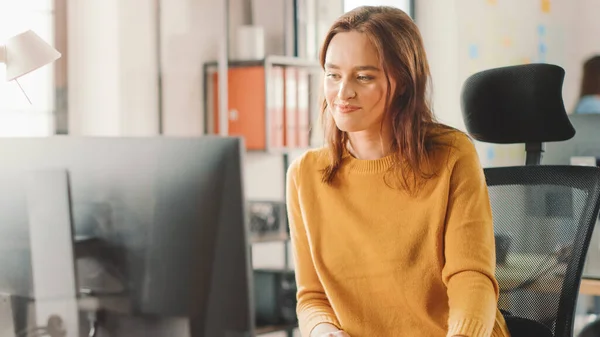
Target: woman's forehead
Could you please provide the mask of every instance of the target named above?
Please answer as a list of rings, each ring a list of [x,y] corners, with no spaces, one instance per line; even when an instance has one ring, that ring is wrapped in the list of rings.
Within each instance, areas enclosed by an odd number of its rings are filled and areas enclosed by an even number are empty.
[[[379,66],[379,56],[377,50],[365,33],[355,31],[338,33],[333,37],[328,46],[325,59],[327,65],[333,65],[341,68],[361,66]]]

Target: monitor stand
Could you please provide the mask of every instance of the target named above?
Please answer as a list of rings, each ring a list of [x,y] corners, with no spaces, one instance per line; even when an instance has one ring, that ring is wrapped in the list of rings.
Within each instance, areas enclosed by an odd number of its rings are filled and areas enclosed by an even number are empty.
[[[12,303],[10,295],[4,294],[0,294],[0,337],[16,337],[15,333],[14,318],[12,307]]]
[[[35,326],[44,329],[48,336],[79,337],[79,318],[77,302],[77,288],[74,253],[74,242],[68,172],[63,169],[50,169],[26,172],[26,194],[32,268],[35,320]]]

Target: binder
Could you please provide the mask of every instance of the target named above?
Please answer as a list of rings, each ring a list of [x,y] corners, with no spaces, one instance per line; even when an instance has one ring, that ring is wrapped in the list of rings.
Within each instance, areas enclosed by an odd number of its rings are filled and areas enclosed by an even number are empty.
[[[273,66],[270,70],[271,76],[270,97],[268,104],[268,110],[270,125],[270,136],[269,145],[275,149],[282,149],[285,145],[285,119],[284,115],[285,103],[285,97],[284,68],[281,66]]]
[[[310,75],[308,70],[304,68],[298,68],[297,73],[297,115],[298,119],[297,128],[297,146],[303,148],[308,148],[310,145],[310,129],[311,125],[310,116],[310,95],[309,91],[310,85]]]
[[[288,66],[285,69],[284,77],[285,75],[285,113],[284,117],[285,123],[285,141],[284,145],[289,148],[294,148],[298,146],[298,102],[297,79],[298,72],[296,67]]]
[[[254,66],[250,67],[238,67],[228,69],[228,134],[232,136],[239,136],[244,138],[247,149],[256,150],[264,150],[266,147],[266,115],[265,117],[266,106],[264,97],[265,79],[265,69],[261,66]],[[212,78],[213,92],[213,132],[217,133],[219,129],[218,78],[218,74],[214,73]]]

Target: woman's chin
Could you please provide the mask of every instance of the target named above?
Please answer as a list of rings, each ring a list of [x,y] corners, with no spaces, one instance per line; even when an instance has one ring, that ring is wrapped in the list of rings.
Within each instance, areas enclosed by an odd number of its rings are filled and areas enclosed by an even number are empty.
[[[339,129],[344,132],[350,133],[362,131],[365,129],[357,125],[339,124],[337,124],[338,129]]]

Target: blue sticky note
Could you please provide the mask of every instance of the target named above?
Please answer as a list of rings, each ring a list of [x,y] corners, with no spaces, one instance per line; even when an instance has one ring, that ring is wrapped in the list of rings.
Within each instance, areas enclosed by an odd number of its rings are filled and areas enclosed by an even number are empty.
[[[487,160],[493,160],[495,156],[495,152],[493,147],[491,146],[489,146],[487,150]]]
[[[545,43],[540,43],[539,46],[539,51],[541,54],[545,54],[547,51],[547,47]]]
[[[540,24],[538,27],[538,34],[541,36],[545,36],[546,34],[546,27],[544,25]]]
[[[475,59],[479,57],[479,49],[477,45],[473,44],[472,43],[469,47],[469,56],[471,59]]]

